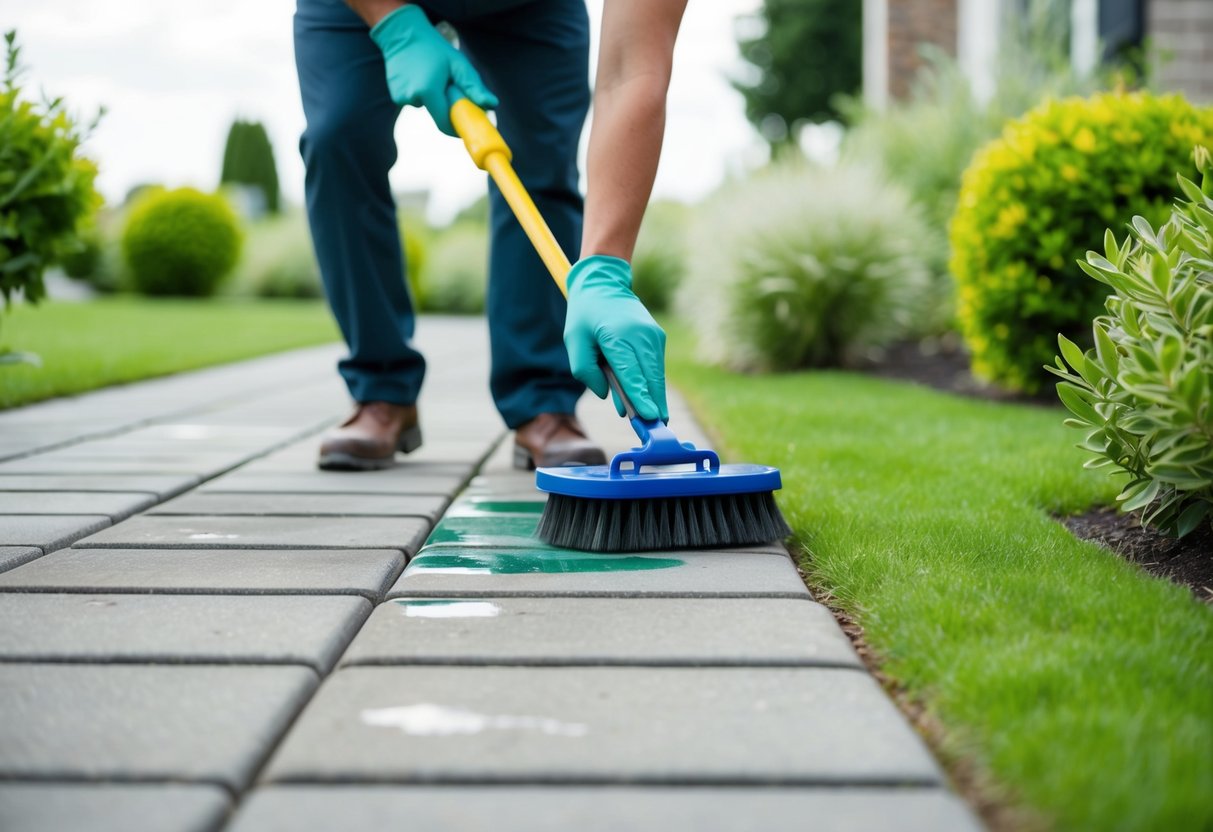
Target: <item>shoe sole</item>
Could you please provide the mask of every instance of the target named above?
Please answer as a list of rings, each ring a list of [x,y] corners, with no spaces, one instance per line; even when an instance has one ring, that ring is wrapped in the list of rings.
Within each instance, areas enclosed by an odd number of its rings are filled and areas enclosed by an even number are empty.
[[[369,471],[386,469],[395,465],[395,453],[388,457],[376,458],[368,458],[340,452],[331,452],[320,456],[318,463],[319,469],[329,471]],[[405,454],[411,453],[422,446],[422,437],[420,427],[415,426],[403,432],[398,441],[396,450]]]
[[[515,444],[513,450],[513,466],[515,470],[531,471],[536,470],[537,466],[532,453],[521,445]],[[550,467],[571,467],[606,464],[605,455],[599,461],[564,460]]]

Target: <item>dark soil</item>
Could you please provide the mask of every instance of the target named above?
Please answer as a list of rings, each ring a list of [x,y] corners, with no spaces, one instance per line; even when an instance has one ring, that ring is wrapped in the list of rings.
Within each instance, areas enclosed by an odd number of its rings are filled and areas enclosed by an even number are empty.
[[[1102,545],[1154,575],[1188,587],[1199,600],[1213,604],[1213,530],[1207,524],[1179,540],[1151,529],[1142,527],[1136,515],[1118,513],[1115,509],[1101,508],[1061,520],[1075,536]]]
[[[885,348],[862,363],[857,369],[882,377],[913,382],[938,390],[969,397],[995,401],[1060,406],[1051,386],[1047,386],[1040,394],[1030,395],[1011,392],[975,378],[970,371],[970,359],[959,336],[953,333],[913,342],[904,342]]]

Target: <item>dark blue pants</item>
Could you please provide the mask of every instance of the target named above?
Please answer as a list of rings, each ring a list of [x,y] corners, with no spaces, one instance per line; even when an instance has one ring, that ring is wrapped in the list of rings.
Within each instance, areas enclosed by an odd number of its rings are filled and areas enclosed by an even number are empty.
[[[306,170],[306,204],[314,245],[329,302],[350,350],[338,367],[355,401],[415,402],[425,373],[425,360],[413,346],[414,312],[404,278],[404,266],[388,172],[398,156],[392,133],[399,110],[388,94],[383,60],[364,23],[340,0],[298,0],[294,24],[296,60],[307,126],[300,143]],[[587,13],[582,0],[422,0],[421,5],[433,21],[445,20],[457,29],[461,47],[501,102],[496,123],[513,152],[516,170],[567,254],[575,260],[580,246],[583,202],[578,189],[577,146],[589,105]],[[542,412],[571,413],[584,387],[572,377],[562,339],[566,304],[496,187],[490,183],[490,250],[487,301],[492,356],[490,388],[506,424],[514,428]]]

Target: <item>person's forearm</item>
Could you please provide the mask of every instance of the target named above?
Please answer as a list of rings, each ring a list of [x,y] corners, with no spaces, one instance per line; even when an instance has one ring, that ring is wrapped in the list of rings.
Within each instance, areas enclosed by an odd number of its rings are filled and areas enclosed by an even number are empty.
[[[401,0],[345,0],[347,5],[369,26],[373,28],[376,24],[390,13],[406,4]]]
[[[686,0],[611,0],[604,4],[603,29],[587,164],[588,182],[581,256],[610,255],[630,261],[657,170],[665,124],[666,95],[670,78],[674,43]]]

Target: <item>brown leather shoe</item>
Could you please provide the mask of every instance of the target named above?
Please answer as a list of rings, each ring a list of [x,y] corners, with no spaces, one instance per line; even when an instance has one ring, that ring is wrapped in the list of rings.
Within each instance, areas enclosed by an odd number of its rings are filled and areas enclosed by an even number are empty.
[[[356,471],[381,469],[393,465],[396,451],[408,453],[421,446],[421,436],[416,405],[405,406],[384,402],[359,403],[353,415],[340,426],[328,432],[321,442],[318,467],[323,470],[337,470]]]
[[[514,452],[514,467],[523,470],[531,470],[537,467],[553,467],[606,464],[605,452],[589,440],[579,421],[572,414],[543,413],[516,429]]]

